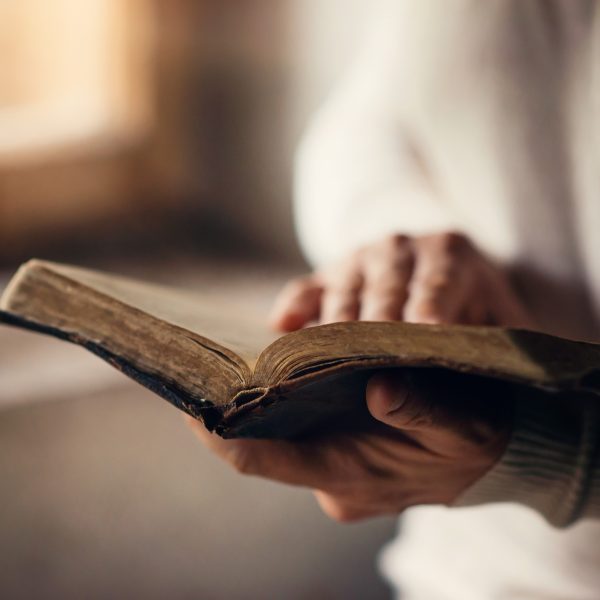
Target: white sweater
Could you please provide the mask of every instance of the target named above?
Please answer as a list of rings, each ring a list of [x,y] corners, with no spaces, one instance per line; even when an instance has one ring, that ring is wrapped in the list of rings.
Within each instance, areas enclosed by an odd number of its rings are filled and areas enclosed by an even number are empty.
[[[462,230],[485,252],[509,266],[519,289],[546,331],[583,339],[600,340],[600,175],[600,2],[585,0],[386,0],[374,23],[364,48],[345,80],[314,119],[301,146],[297,163],[296,210],[300,238],[308,256],[315,265],[330,262],[356,247],[392,232],[417,234],[447,229]],[[404,588],[406,600],[480,600],[490,598],[600,598],[600,523],[585,520],[566,530],[553,529],[537,514],[524,506],[504,504],[465,509],[419,508],[407,513],[405,538],[387,549],[382,562],[389,577]],[[511,450],[532,460],[531,440],[544,432],[535,431],[520,447],[518,436]],[[558,496],[568,488],[549,481],[549,496]],[[550,519],[563,526],[575,517],[570,513]],[[479,495],[493,501],[493,486]],[[525,500],[525,504],[539,507],[540,499]]]

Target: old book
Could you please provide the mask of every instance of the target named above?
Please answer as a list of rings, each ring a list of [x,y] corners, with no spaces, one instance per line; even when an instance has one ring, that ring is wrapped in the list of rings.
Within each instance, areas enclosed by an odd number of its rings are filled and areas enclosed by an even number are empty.
[[[311,327],[279,337],[269,332],[262,320],[246,316],[241,309],[216,305],[190,294],[74,267],[35,260],[24,264],[9,284],[0,301],[0,321],[62,338],[83,346],[190,415],[202,420],[207,427],[225,437],[290,437],[349,418],[365,416],[364,389],[369,376],[376,370],[387,368],[452,370],[557,392],[580,391],[600,393],[600,345],[566,340],[534,332],[489,327],[416,325],[397,322],[349,322]]]

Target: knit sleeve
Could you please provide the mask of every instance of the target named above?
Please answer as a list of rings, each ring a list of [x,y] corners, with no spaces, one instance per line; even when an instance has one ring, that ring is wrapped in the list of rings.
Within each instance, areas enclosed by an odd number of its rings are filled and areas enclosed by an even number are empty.
[[[535,394],[517,399],[516,415],[512,437],[502,458],[488,473],[463,493],[456,503],[457,507],[496,502],[514,502],[526,505],[540,513],[554,526],[565,527],[583,518],[600,518],[600,397],[591,397],[572,399]]]

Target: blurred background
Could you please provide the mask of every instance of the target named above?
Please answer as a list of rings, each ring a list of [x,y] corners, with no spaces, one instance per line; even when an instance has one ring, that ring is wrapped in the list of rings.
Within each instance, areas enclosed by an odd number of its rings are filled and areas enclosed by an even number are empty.
[[[290,192],[294,148],[307,120],[351,57],[371,3],[362,0],[54,0],[3,0],[0,4],[0,288],[20,262],[34,256],[86,265],[189,288],[216,298],[235,298],[266,314],[277,288],[289,277],[307,269],[294,239]],[[393,533],[394,522],[383,520],[353,526],[333,524],[320,514],[308,492],[236,476],[204,451],[185,428],[180,413],[76,347],[31,334],[0,327],[0,598],[95,598],[385,598],[389,593],[375,571],[376,552]]]

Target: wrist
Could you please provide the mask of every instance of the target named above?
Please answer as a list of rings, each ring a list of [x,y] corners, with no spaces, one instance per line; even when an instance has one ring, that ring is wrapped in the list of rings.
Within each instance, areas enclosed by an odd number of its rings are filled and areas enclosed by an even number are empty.
[[[505,451],[497,464],[458,497],[453,505],[462,506],[496,502],[516,502],[534,509],[543,515],[551,524],[561,527],[567,526],[584,514],[587,497],[593,492],[594,482],[592,478],[597,471],[597,465],[591,464],[597,460],[598,416],[597,404],[584,398],[567,399],[561,396],[523,389],[516,403],[514,428]]]

